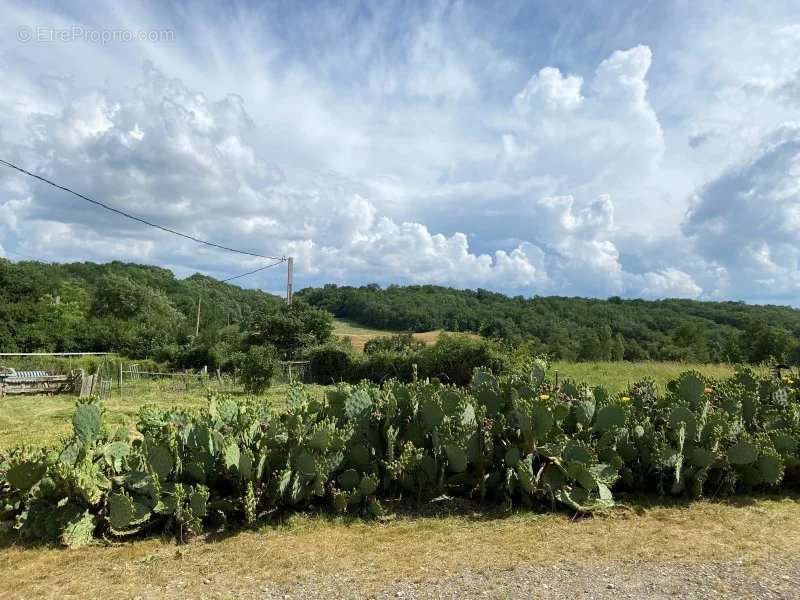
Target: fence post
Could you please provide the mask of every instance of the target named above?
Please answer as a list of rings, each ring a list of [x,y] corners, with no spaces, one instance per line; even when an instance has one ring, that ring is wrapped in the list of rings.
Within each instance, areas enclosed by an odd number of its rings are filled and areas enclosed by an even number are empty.
[[[123,368],[122,363],[120,360],[119,367],[119,387],[120,397],[122,397],[123,372]]]

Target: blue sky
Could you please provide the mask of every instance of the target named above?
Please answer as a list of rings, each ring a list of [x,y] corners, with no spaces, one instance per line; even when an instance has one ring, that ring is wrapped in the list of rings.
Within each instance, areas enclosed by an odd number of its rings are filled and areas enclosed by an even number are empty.
[[[166,4],[4,2],[0,37],[0,145],[2,156],[115,206],[194,235],[263,254],[295,256],[298,287],[327,283],[431,283],[525,294],[727,299],[798,304],[800,288],[800,6],[795,2],[552,2],[475,2]],[[257,268],[261,262],[202,248],[119,219],[9,171],[0,173],[0,256],[49,260],[128,260],[163,265],[183,275],[198,271],[221,277]],[[244,285],[279,290],[283,275],[275,269],[240,281]]]

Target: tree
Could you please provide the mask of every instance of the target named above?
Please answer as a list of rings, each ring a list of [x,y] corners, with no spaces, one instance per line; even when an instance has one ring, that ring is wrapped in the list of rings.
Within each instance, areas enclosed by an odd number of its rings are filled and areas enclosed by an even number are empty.
[[[611,344],[611,360],[616,361],[621,361],[624,359],[625,351],[625,341],[623,336],[618,332],[614,337],[614,338]]]
[[[303,350],[324,344],[331,341],[333,332],[333,319],[330,313],[310,306],[302,302],[296,302],[289,306],[284,305],[276,310],[267,310],[258,312],[249,322],[250,340],[251,344],[272,344],[283,358],[288,359],[294,358]]]
[[[687,350],[685,356],[687,360],[697,362],[708,362],[709,358],[708,343],[706,329],[702,324],[694,322],[685,322],[678,327],[673,336],[674,344],[679,347]]]
[[[261,393],[269,387],[272,379],[279,365],[279,358],[276,349],[270,345],[257,345],[250,348],[243,359],[241,379],[246,390],[252,393],[257,394]]]
[[[754,321],[749,324],[746,330],[740,337],[740,345],[743,349],[746,359],[752,363],[757,363],[770,360],[790,360],[797,357],[799,345],[797,339],[785,328],[774,326],[762,321]]]

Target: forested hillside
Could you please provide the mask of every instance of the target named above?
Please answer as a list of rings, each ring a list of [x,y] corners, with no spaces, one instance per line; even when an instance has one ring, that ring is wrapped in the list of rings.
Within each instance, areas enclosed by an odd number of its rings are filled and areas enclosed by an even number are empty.
[[[171,271],[162,268],[116,262],[105,264],[84,263],[50,264],[35,262],[11,262],[0,258],[0,350],[5,352],[26,351],[115,351],[133,357],[158,356],[170,360],[186,348],[195,332],[198,297],[202,299],[199,339],[213,344],[228,328],[238,330],[237,326],[261,311],[275,310],[283,304],[281,298],[255,290],[246,290],[197,274],[182,280],[175,277]]]
[[[436,286],[390,286],[384,290],[375,284],[361,287],[341,287],[334,285],[304,290],[297,295],[313,305],[364,325],[394,330],[421,331],[436,329],[476,332],[488,337],[516,342],[525,341],[535,350],[545,351],[566,360],[643,360],[738,361],[759,362],[773,357],[799,360],[800,310],[781,306],[757,306],[736,302],[706,302],[687,300],[626,300],[615,297],[607,300],[558,297],[511,297],[484,290],[459,290]]]
[[[529,354],[544,352],[565,360],[664,360],[758,362],[775,358],[800,361],[800,310],[778,306],[755,306],[737,302],[659,301],[549,297],[511,297],[484,290],[459,290],[436,286],[380,286],[307,288],[296,294],[296,306],[287,311],[281,298],[255,290],[247,290],[198,274],[178,280],[171,271],[157,267],[120,263],[48,264],[0,260],[0,351],[115,351],[131,357],[152,357],[180,365],[224,365],[254,345],[272,347],[283,358],[296,358],[330,339],[330,317],[325,311],[367,326],[398,331],[426,331],[435,329],[474,332],[510,345],[524,344]],[[198,298],[202,298],[199,336],[194,336]]]

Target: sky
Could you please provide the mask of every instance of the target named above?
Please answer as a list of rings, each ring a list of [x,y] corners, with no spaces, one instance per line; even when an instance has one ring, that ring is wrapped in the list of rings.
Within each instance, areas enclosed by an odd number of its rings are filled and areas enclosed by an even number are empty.
[[[432,284],[496,290],[509,294],[647,298],[673,297],[800,305],[800,4],[795,0],[762,2],[616,1],[446,2],[60,3],[0,1],[0,157],[102,202],[191,235],[258,254],[295,257],[295,288],[325,284]],[[116,216],[0,166],[0,255],[12,260],[81,261],[131,261],[164,266],[183,277],[198,271],[221,279],[261,267],[268,261],[210,249]],[[277,267],[236,281],[243,286],[280,291],[286,272]]]

